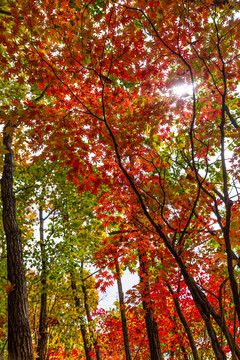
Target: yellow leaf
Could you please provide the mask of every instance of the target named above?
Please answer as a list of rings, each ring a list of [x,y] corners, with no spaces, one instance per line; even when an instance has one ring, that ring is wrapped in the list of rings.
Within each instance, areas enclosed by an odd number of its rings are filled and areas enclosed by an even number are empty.
[[[8,153],[9,152],[4,145],[0,145],[0,154],[4,155]]]

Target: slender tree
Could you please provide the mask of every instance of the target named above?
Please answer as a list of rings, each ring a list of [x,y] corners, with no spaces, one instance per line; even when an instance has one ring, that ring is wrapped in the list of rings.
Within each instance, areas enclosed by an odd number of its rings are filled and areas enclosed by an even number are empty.
[[[7,246],[7,262],[9,289],[8,292],[8,358],[12,360],[33,359],[33,352],[29,317],[27,291],[25,276],[25,271],[23,261],[21,236],[21,232],[18,226],[16,218],[16,208],[14,192],[13,193],[14,160],[12,146],[12,135],[10,135],[8,131],[13,129],[9,122],[4,128],[3,133],[3,143],[6,148],[7,152],[5,155],[3,172],[1,182],[1,186],[3,223],[6,236]]]

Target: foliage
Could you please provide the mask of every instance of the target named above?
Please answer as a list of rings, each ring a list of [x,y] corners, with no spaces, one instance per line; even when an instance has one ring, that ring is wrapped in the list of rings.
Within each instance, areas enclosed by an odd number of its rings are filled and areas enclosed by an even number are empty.
[[[146,359],[150,356],[144,320],[147,311],[141,303],[147,303],[157,324],[163,358],[240,359],[238,334],[240,317],[239,276],[239,127],[238,122],[240,98],[238,88],[240,74],[239,57],[239,5],[237,1],[197,0],[193,1],[141,0],[106,1],[38,1],[4,3],[0,11],[2,31],[1,61],[3,82],[1,86],[2,120],[15,135],[14,149],[16,156],[15,186],[18,202],[18,220],[24,236],[25,262],[33,272],[27,273],[31,281],[41,275],[41,241],[34,239],[33,230],[37,222],[36,209],[43,207],[47,221],[44,244],[48,299],[58,299],[56,319],[64,312],[64,322],[74,324],[74,332],[68,331],[66,340],[58,327],[51,339],[50,351],[63,354],[82,347],[78,336],[80,327],[76,321],[78,309],[68,309],[70,302],[74,308],[74,294],[69,297],[70,275],[76,276],[78,287],[82,286],[85,262],[99,268],[97,285],[104,291],[117,277],[114,271],[117,259],[123,269],[138,270],[140,281],[138,286],[129,291],[126,306],[132,356]],[[109,359],[125,358],[125,349],[121,333],[119,308],[108,312],[98,311],[95,324],[85,321],[90,333],[97,333],[102,354]],[[96,290],[90,290],[89,300],[94,311],[97,300]],[[61,337],[61,346],[55,348],[56,337]],[[28,296],[33,300],[34,293],[43,291],[40,287]],[[38,315],[32,306],[30,316]]]

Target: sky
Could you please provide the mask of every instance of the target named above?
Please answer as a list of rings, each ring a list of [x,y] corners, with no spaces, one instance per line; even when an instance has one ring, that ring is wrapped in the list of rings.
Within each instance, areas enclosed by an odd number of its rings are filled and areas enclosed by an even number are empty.
[[[118,295],[117,282],[112,286],[108,287],[105,293],[100,293],[99,296],[99,303],[98,307],[100,308],[104,308],[106,310],[113,307],[116,300],[118,300]],[[122,277],[122,285],[124,294],[126,294],[126,291],[130,289],[135,285],[138,284],[139,280],[138,274],[132,274],[127,269]]]

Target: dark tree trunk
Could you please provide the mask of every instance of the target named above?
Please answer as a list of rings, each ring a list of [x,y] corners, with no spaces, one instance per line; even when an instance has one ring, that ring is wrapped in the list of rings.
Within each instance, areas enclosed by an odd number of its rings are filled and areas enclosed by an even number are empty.
[[[33,331],[34,331],[35,343],[36,347],[38,344],[38,330],[37,323],[38,307],[38,303],[39,303],[37,295],[36,296],[36,304],[34,316]]]
[[[154,315],[152,305],[151,307],[152,302],[150,294],[150,290],[149,283],[147,267],[145,261],[143,261],[143,256],[147,256],[144,252],[143,255],[139,249],[140,276],[141,293],[142,299],[142,303],[145,314],[145,321],[147,332],[150,350],[151,360],[163,360],[163,356],[162,356],[157,323]]]
[[[87,290],[84,284],[84,280],[82,275],[82,285],[81,287],[83,292],[84,298],[84,305],[87,316],[88,321],[88,325],[90,325],[91,320],[91,315],[88,303],[88,299]],[[94,336],[93,332],[91,332],[92,337],[93,339],[93,343],[95,351],[96,357],[97,360],[101,360],[101,358],[100,349],[97,341]]]
[[[183,357],[184,360],[189,360],[188,357],[187,352],[183,344],[180,345],[182,351]]]
[[[200,360],[195,342],[193,337],[192,332],[186,320],[182,311],[177,297],[174,296],[174,293],[169,283],[167,283],[168,290],[169,290],[173,298],[174,304],[180,320],[183,326],[188,337],[189,342],[191,347],[193,358],[195,360]]]
[[[80,324],[80,328],[83,340],[84,345],[84,349],[86,358],[86,360],[92,360],[92,358],[89,354],[91,350],[91,347],[89,341],[85,324],[83,319],[82,316],[79,315]],[[71,287],[74,295],[75,305],[78,313],[81,307],[80,302],[80,300],[76,293],[76,284],[73,273],[70,273],[71,279]]]
[[[119,265],[117,261],[116,265],[116,269],[117,279],[118,290],[120,306],[121,317],[122,323],[122,327],[124,340],[124,344],[125,350],[126,360],[131,360],[131,354],[129,340],[127,322],[125,309],[124,298],[123,292],[121,279]]]
[[[41,276],[40,280],[41,280],[42,289],[40,307],[39,330],[39,336],[37,350],[38,355],[38,359],[45,360],[46,353],[47,337],[47,281],[47,263],[44,238],[44,228],[43,209],[41,205],[39,210],[40,230],[40,241],[41,255],[42,267]]]
[[[16,220],[16,209],[15,198],[13,190],[13,182],[14,160],[12,145],[12,137],[6,134],[6,130],[10,128],[11,124],[7,124],[4,128],[3,137],[3,142],[8,152],[5,156],[4,161],[4,167],[1,182],[1,191],[3,211],[3,222],[7,245],[7,261],[8,281],[12,286],[12,290],[8,296],[8,360],[33,360],[33,351],[30,327],[28,304],[27,292],[25,274],[23,259],[21,237],[21,233]]]
[[[207,331],[212,343],[212,347],[215,354],[217,360],[226,360],[227,358],[225,354],[222,349],[221,344],[220,344],[214,328],[212,323],[211,316],[219,326],[225,336],[229,346],[232,352],[235,351],[240,360],[240,350],[231,333],[227,327],[224,319],[220,315],[215,312],[215,310],[197,284],[192,276],[188,272],[182,260],[174,248],[170,244],[164,234],[163,234],[160,229],[159,233],[161,235],[166,246],[169,250],[176,260],[182,272],[184,280],[190,291],[197,308],[201,316],[205,323]]]

